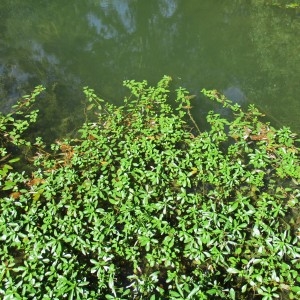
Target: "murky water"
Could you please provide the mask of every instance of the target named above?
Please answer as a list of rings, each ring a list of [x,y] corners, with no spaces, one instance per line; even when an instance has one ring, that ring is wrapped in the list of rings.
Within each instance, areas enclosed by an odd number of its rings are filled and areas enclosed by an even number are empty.
[[[41,110],[41,118],[40,129],[53,136],[61,131],[70,130],[83,119],[83,100],[82,87],[87,85],[95,89],[98,95],[117,104],[127,92],[121,87],[124,79],[145,79],[154,84],[165,74],[173,77],[175,86],[183,85],[198,96],[194,102],[196,118],[201,119],[208,104],[200,94],[201,88],[215,88],[223,92],[233,100],[244,104],[255,103],[265,112],[276,125],[287,125],[300,134],[300,87],[299,83],[300,75],[300,15],[296,10],[281,9],[262,4],[264,1],[216,0],[108,0],[40,1],[2,0],[0,6],[0,78],[1,110],[6,112],[19,95],[27,93],[37,84],[44,84],[49,91],[40,102]]]

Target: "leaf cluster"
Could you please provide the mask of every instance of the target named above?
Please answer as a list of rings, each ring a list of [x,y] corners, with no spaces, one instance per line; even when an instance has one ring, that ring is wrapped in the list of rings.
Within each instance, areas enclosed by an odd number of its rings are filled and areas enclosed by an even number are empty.
[[[175,91],[175,104],[171,107],[170,78],[166,76],[154,87],[148,86],[147,82],[125,81],[124,85],[130,89],[130,96],[124,99],[124,104],[118,107],[102,100],[89,88],[83,88],[88,102],[86,112],[96,112],[97,120],[87,120],[79,130],[77,138],[58,141],[51,146],[52,150],[47,153],[41,138],[36,141],[37,152],[32,161],[35,169],[31,175],[19,174],[8,169],[1,180],[0,255],[0,294],[6,299],[242,299],[272,299],[286,296],[295,300],[300,293],[299,196],[299,182],[300,178],[299,149],[295,135],[286,127],[277,130],[261,120],[262,114],[251,104],[246,112],[215,91],[201,91],[210,99],[231,110],[234,117],[231,122],[212,111],[206,116],[210,129],[203,131],[191,127],[194,123],[190,113],[191,97],[185,89],[180,88]]]

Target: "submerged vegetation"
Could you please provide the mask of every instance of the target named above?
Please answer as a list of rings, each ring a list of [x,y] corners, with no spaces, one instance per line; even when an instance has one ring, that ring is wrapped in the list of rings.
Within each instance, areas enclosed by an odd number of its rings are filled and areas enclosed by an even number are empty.
[[[262,120],[262,114],[251,104],[245,112],[216,91],[202,91],[210,100],[218,102],[232,112],[233,120],[227,120],[212,111],[207,114],[208,129],[204,130],[196,125],[190,111],[192,98],[184,88],[178,88],[175,93],[168,92],[170,79],[166,76],[154,87],[148,87],[147,82],[125,81],[124,85],[130,89],[131,95],[125,98],[123,106],[117,107],[97,97],[91,89],[85,87],[84,92],[89,103],[85,110],[87,120],[79,130],[76,138],[59,140],[48,149],[40,137],[30,142],[23,137],[24,131],[37,119],[37,112],[29,109],[43,88],[39,87],[31,94],[18,103],[11,114],[0,116],[1,143],[0,256],[0,294],[3,299],[242,299],[298,299],[300,292],[300,258],[299,183],[300,179],[299,148],[295,135],[286,127],[276,129]],[[13,168],[19,158],[26,162],[30,173]]]

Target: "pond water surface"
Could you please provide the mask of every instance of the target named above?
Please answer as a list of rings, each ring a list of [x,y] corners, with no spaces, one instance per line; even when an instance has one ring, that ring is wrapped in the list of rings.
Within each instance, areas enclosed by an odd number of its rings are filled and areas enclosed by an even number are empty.
[[[100,0],[48,1],[36,0],[20,1],[2,0],[0,6],[0,110],[6,112],[19,96],[30,91],[35,85],[42,84],[47,87],[47,93],[40,101],[41,115],[40,130],[53,137],[64,131],[68,131],[83,122],[83,98],[82,87],[87,85],[95,89],[99,96],[115,103],[120,103],[126,91],[122,86],[122,81],[126,79],[148,80],[153,85],[165,74],[173,78],[175,87],[184,86],[197,96],[194,102],[194,114],[197,120],[201,120],[210,105],[199,92],[203,88],[214,88],[224,93],[233,100],[242,104],[253,103],[266,113],[275,126],[287,125],[300,134],[300,87],[299,83],[300,75],[300,18],[298,12],[292,9],[282,9],[266,5],[261,1],[219,0]]]

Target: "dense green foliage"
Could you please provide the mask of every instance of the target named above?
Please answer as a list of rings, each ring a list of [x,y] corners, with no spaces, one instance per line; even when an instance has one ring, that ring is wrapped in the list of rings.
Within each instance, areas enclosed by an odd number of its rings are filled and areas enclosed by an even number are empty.
[[[299,0],[289,1],[291,0],[266,0],[265,2],[266,4],[282,8],[291,9],[295,9],[300,7],[300,5]]]
[[[215,91],[202,91],[209,99],[219,102],[231,111],[233,117],[230,121],[213,112],[207,114],[208,130],[199,129],[192,118],[190,110],[191,99],[186,90],[179,88],[174,94],[168,91],[170,77],[164,77],[156,87],[149,87],[146,82],[125,81],[131,93],[120,108],[105,102],[94,94],[93,90],[84,88],[89,104],[85,111],[87,120],[79,131],[77,138],[57,141],[49,151],[39,137],[32,145],[21,138],[21,134],[36,117],[36,112],[25,112],[42,88],[38,88],[18,104],[14,113],[0,117],[1,143],[0,258],[0,293],[4,299],[223,299],[272,299],[281,297],[296,299],[300,292],[299,203],[299,183],[300,177],[299,150],[293,133],[286,127],[277,130],[261,120],[262,114],[251,104],[246,112]],[[32,170],[31,175],[12,169],[15,160],[10,148],[19,146],[18,156],[24,155],[28,146],[37,153],[29,160]],[[170,104],[173,96],[178,106]]]

